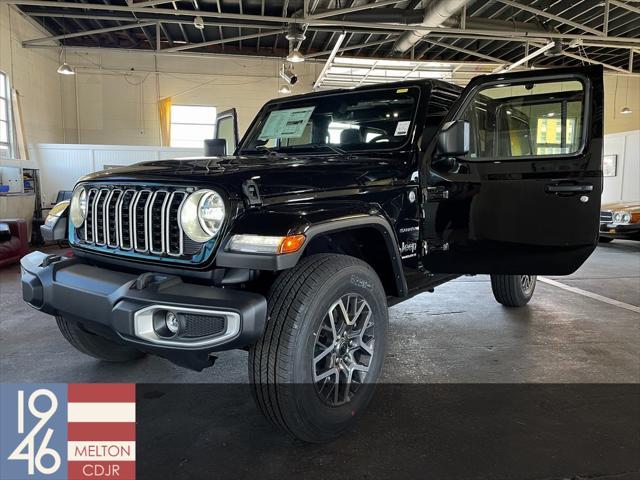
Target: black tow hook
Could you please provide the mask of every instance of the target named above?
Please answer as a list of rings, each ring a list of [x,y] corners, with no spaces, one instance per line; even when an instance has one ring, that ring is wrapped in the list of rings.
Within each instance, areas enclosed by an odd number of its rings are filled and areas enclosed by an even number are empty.
[[[51,254],[44,258],[44,259],[41,264],[41,268],[45,268],[52,264],[61,260],[62,260],[62,256],[58,255]]]
[[[152,285],[156,286],[158,290],[183,282],[179,277],[175,276],[161,275],[151,272],[146,272],[138,276],[132,288],[139,290],[143,290]]]

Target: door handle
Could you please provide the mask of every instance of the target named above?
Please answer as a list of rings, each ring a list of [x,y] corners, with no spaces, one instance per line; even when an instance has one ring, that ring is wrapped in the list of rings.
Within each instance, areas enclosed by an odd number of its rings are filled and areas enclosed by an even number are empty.
[[[545,188],[546,192],[551,193],[585,193],[593,191],[593,185],[589,184],[570,185],[562,184],[548,184]]]

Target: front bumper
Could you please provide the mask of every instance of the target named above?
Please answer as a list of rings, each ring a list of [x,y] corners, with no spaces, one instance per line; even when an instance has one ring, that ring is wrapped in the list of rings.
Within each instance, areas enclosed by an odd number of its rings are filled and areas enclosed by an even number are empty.
[[[264,296],[250,292],[186,283],[179,277],[153,273],[139,275],[115,271],[90,265],[77,258],[68,258],[34,252],[21,259],[23,298],[29,305],[47,314],[64,316],[66,320],[78,322],[88,331],[143,351],[164,357],[179,365],[200,371],[213,363],[212,352],[245,347],[255,342],[263,332],[267,314],[267,305]],[[155,309],[201,313],[226,319],[224,330],[218,335],[197,338],[166,340],[149,333],[149,312]]]
[[[600,223],[600,235],[606,237],[617,239],[621,239],[640,240],[640,223],[626,224],[612,224]]]

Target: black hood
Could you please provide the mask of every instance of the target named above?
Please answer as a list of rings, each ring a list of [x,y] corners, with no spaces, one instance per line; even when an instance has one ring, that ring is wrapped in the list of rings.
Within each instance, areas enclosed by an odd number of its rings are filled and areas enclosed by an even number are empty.
[[[319,190],[391,185],[397,183],[406,173],[406,167],[397,160],[381,157],[358,157],[354,159],[348,159],[343,156],[298,156],[294,157],[274,156],[241,157],[229,156],[224,157],[192,158],[146,162],[136,164],[131,166],[111,169],[98,172],[83,177],[81,181],[118,183],[125,182],[204,186],[222,189],[231,195],[240,195],[243,181],[250,179],[256,182],[262,196],[271,196]]]

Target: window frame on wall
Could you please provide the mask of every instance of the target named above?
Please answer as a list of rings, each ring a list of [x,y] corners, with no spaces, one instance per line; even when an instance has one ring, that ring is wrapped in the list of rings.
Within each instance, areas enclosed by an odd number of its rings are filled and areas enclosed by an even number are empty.
[[[12,158],[14,146],[13,141],[12,108],[11,110],[11,93],[8,74],[0,69],[0,148],[8,151],[6,158]],[[2,132],[4,131],[6,137],[6,141],[3,137]],[[0,154],[0,159],[4,157]]]
[[[177,104],[171,104],[171,110],[170,133],[170,139],[169,146],[176,148],[204,148],[204,140],[214,138],[215,134],[217,111],[217,107],[210,105],[199,105]],[[181,119],[177,122],[175,118],[174,109],[208,109],[211,117],[210,121],[185,121]],[[199,130],[205,130],[204,126],[210,129],[204,137],[196,139],[178,136],[176,134],[176,126],[180,127],[184,126]]]

